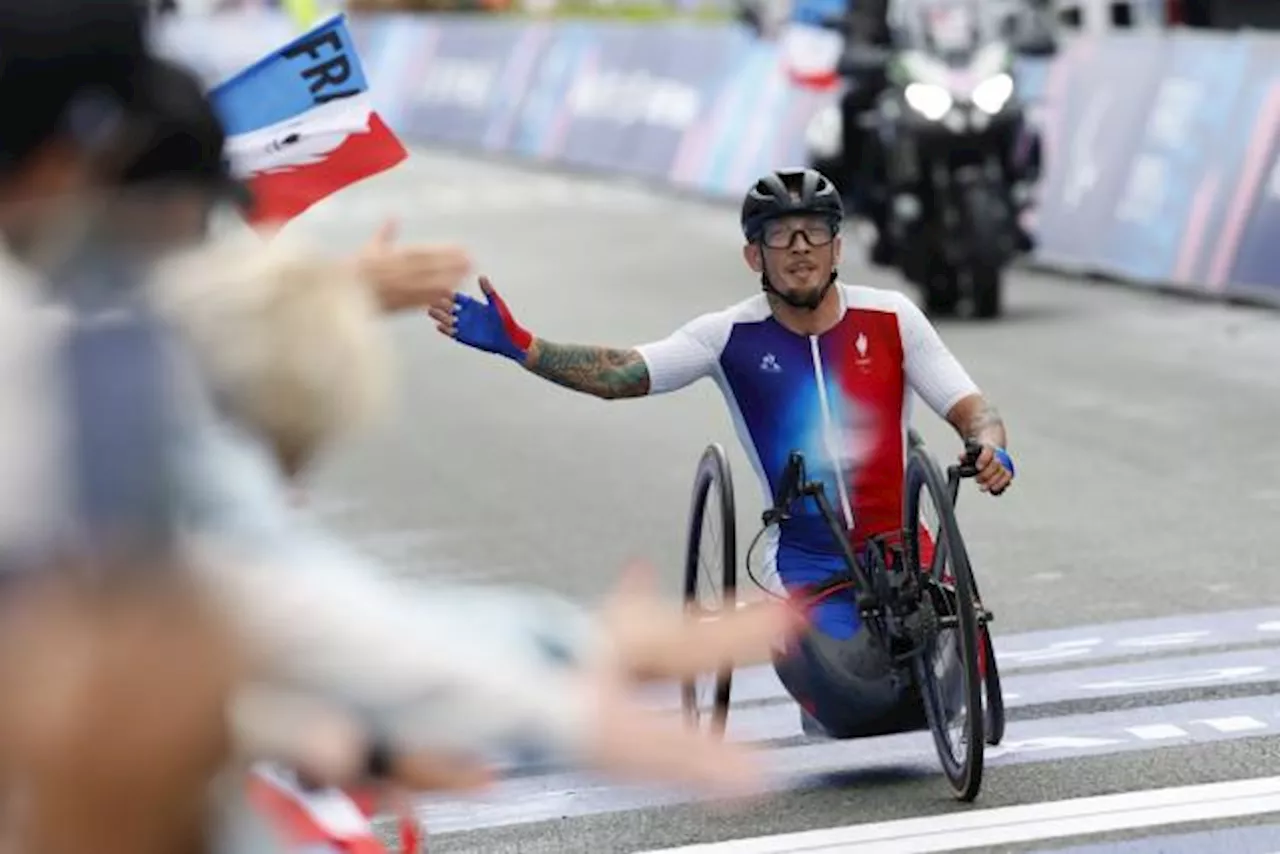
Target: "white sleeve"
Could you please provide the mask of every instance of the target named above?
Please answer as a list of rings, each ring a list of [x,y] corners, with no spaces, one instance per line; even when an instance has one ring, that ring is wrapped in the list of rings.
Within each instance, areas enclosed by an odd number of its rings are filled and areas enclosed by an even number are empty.
[[[904,367],[908,383],[934,412],[944,418],[960,400],[970,395],[980,393],[980,389],[941,339],[936,330],[916,305],[903,294],[897,311],[903,348]]]
[[[701,315],[681,327],[667,337],[635,348],[645,361],[650,380],[650,394],[659,394],[680,389],[711,374],[717,362],[719,347],[717,342],[725,322],[723,313]]]

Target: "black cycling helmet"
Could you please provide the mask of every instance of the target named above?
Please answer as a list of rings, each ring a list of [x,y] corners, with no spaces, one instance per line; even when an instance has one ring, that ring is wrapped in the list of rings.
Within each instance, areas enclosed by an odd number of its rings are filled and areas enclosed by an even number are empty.
[[[793,215],[817,215],[826,219],[834,232],[838,233],[844,216],[841,194],[826,176],[816,170],[805,168],[776,170],[758,179],[744,198],[741,214],[741,224],[744,236],[749,243],[761,242],[764,227],[770,220]],[[821,304],[830,288],[837,281],[837,272],[833,269],[830,278],[814,296],[806,300],[778,291],[770,282],[766,271],[761,271],[761,285],[763,290],[774,295],[792,307],[814,310]]]
[[[840,194],[831,180],[815,169],[779,169],[758,179],[746,195],[742,204],[741,224],[744,235],[748,242],[758,242],[764,226],[769,220],[790,215],[818,215],[827,218],[834,229],[838,229],[845,216]]]

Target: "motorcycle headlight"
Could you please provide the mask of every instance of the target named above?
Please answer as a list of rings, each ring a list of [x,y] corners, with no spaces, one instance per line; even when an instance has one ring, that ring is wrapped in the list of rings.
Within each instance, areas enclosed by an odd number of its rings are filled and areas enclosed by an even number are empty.
[[[974,89],[972,96],[974,104],[985,113],[994,116],[1002,110],[1014,93],[1014,81],[1008,73],[1000,73],[985,80]]]
[[[932,84],[912,83],[905,88],[905,98],[909,106],[930,121],[938,121],[949,112],[953,105],[952,96],[943,88]]]

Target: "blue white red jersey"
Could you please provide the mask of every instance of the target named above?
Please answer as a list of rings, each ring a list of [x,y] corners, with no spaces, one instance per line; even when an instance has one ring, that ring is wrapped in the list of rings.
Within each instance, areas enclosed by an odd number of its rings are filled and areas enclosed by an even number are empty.
[[[836,283],[841,302],[841,319],[822,335],[800,335],[785,328],[774,317],[763,292],[726,309],[696,318],[666,338],[638,347],[649,371],[651,395],[673,391],[710,376],[724,394],[739,438],[759,478],[768,507],[793,449],[803,453],[809,480],[822,479],[829,499],[857,542],[869,536],[896,532],[902,528],[903,480],[913,391],[943,418],[958,401],[980,391],[920,310],[900,292]],[[781,546],[830,555],[836,547],[813,502],[806,502],[797,519],[771,534],[769,564]]]

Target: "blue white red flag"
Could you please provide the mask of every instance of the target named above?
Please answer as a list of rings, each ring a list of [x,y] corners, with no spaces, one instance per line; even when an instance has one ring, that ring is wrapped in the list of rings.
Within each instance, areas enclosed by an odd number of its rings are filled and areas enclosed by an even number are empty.
[[[406,149],[373,108],[368,83],[344,15],[336,15],[217,86],[209,95],[228,133],[227,152],[233,172],[252,189],[256,202],[247,219],[253,224],[286,222],[339,190],[386,170],[408,158]]]

